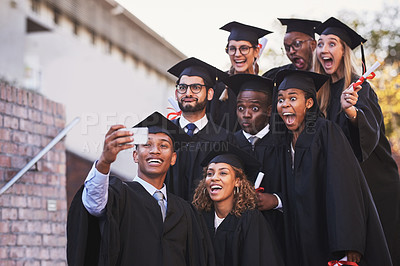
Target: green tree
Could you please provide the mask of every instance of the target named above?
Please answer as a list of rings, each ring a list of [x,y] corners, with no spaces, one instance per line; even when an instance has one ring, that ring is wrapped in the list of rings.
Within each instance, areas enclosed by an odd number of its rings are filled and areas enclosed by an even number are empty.
[[[379,11],[369,12],[361,14],[346,11],[342,12],[339,18],[341,20],[354,29],[368,41],[364,45],[367,68],[373,64],[377,60],[383,64],[376,72],[376,77],[370,82],[373,86],[379,98],[379,102],[385,119],[386,134],[392,144],[393,151],[400,154],[400,79],[399,75],[400,71],[400,5],[386,5]],[[358,47],[355,54],[361,54]]]

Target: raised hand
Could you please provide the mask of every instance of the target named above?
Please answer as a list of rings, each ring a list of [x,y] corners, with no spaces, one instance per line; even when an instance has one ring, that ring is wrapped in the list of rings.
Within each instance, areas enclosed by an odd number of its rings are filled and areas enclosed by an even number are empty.
[[[275,208],[277,205],[278,207],[278,200],[276,196],[272,194],[268,193],[262,193],[258,192],[257,195],[257,203],[258,209],[262,211],[265,210],[269,210]]]
[[[119,129],[126,127],[123,125],[114,125],[110,127],[110,128],[105,137],[103,151],[98,162],[97,161],[96,167],[99,172],[106,174],[109,172],[111,164],[115,161],[119,152],[133,147],[135,144],[124,144],[133,141],[133,134],[129,131],[123,131],[125,130],[119,131]]]
[[[347,251],[346,253],[347,257],[347,261],[358,263],[360,262],[361,258],[361,254],[359,252],[355,251]]]

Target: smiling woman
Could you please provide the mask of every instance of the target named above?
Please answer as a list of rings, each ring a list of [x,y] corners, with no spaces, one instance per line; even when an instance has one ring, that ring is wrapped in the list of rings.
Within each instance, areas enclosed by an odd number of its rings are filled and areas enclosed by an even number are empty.
[[[299,89],[294,88],[290,88],[286,90],[282,90],[278,92],[278,96],[277,111],[280,116],[284,122],[286,126],[293,134],[293,145],[295,146],[296,141],[299,135],[303,130],[305,126],[305,118],[306,114],[305,110],[309,109],[313,106],[314,102],[312,98],[303,91]]]
[[[258,74],[258,69],[257,60],[259,57],[259,38],[271,33],[273,32],[267,30],[233,21],[220,28],[222,30],[230,32],[225,50],[230,59],[231,67],[228,73],[232,75],[241,73]],[[236,95],[230,88],[222,83],[217,83],[214,89],[215,93],[214,97],[208,106],[208,111],[213,120],[218,124],[234,133],[239,129],[236,116]]]
[[[320,36],[316,50],[317,60],[314,65],[315,72],[329,74],[332,80],[325,84],[318,93],[318,100],[322,110],[328,119],[335,122],[343,131],[349,141],[354,153],[358,159],[373,196],[387,240],[388,245],[391,252],[394,265],[400,265],[400,180],[397,166],[391,154],[391,146],[385,134],[385,127],[382,112],[376,95],[373,88],[368,82],[364,82],[359,86],[353,89],[352,82],[356,82],[359,76],[356,72],[351,59],[353,55],[352,49],[364,44],[366,40],[351,28],[335,18],[331,17],[316,29]]]
[[[392,265],[384,236],[376,210],[363,174],[347,140],[338,126],[331,122],[321,117],[316,99],[316,91],[327,81],[328,76],[306,71],[294,70],[283,70],[277,74],[276,80],[278,89],[277,109],[279,114],[278,121],[274,121],[272,128],[274,135],[273,155],[264,161],[267,169],[275,169],[276,175],[272,177],[279,191],[275,191],[281,198],[283,208],[285,257],[287,265],[327,265],[330,260],[342,260],[359,263],[359,265]]]
[[[262,215],[256,208],[256,192],[245,175],[252,177],[258,172],[260,165],[254,157],[227,143],[227,149],[215,149],[209,153],[202,163],[205,167],[205,175],[195,192],[193,203],[205,219],[214,248],[217,265],[264,265],[265,261],[269,261],[269,265],[283,265],[280,251],[277,247],[271,227]]]

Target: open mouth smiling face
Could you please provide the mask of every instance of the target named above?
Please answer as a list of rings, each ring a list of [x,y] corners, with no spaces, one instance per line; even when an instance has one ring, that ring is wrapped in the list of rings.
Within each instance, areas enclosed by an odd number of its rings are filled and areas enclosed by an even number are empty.
[[[164,175],[168,170],[171,165],[175,164],[176,154],[173,149],[172,141],[170,137],[164,133],[150,133],[146,144],[140,144],[133,154],[135,162],[138,163],[138,171],[145,177],[149,177],[153,176]]]
[[[229,46],[235,46],[236,48],[236,53],[232,55],[229,55],[231,62],[231,63],[235,70],[235,73],[252,73],[253,69],[252,71],[255,56],[254,54],[256,50],[257,49],[253,48],[251,43],[247,41],[238,41],[232,40],[229,42]],[[250,47],[248,53],[244,55],[239,51],[239,47],[242,47],[240,46],[245,46]]]
[[[339,38],[336,35],[331,34],[327,35],[321,35],[318,41],[316,51],[317,57],[322,66],[327,74],[331,75],[336,73],[340,69],[344,52],[344,48]]]
[[[291,89],[279,90],[278,97],[277,109],[278,113],[284,122],[287,128],[291,131],[299,131],[304,127],[306,111],[306,102],[303,90],[292,88]]]
[[[229,164],[225,163],[212,163],[207,167],[206,182],[206,187],[211,199],[215,202],[224,202],[232,200],[233,201],[234,194],[234,190],[235,186],[238,182],[235,176],[235,173],[233,169]]]

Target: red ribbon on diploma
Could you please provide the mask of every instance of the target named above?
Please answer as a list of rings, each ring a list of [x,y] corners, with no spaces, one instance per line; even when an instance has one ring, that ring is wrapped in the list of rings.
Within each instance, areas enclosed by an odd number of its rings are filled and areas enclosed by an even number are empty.
[[[328,266],[333,266],[337,264],[338,265],[347,265],[358,266],[358,264],[354,262],[346,261],[341,261],[333,260],[328,262]]]
[[[260,192],[260,193],[264,192],[264,188],[262,187],[260,187],[256,189],[256,192]]]
[[[167,115],[167,119],[172,120],[173,120],[179,117],[180,115],[181,117],[182,111],[175,111],[175,109],[168,107],[166,108],[174,111],[173,112],[169,112]]]
[[[372,79],[376,76],[374,72],[371,72],[371,74],[365,78],[362,75],[357,82],[353,84],[353,89],[356,89],[354,88],[362,84],[365,80],[366,79]]]

